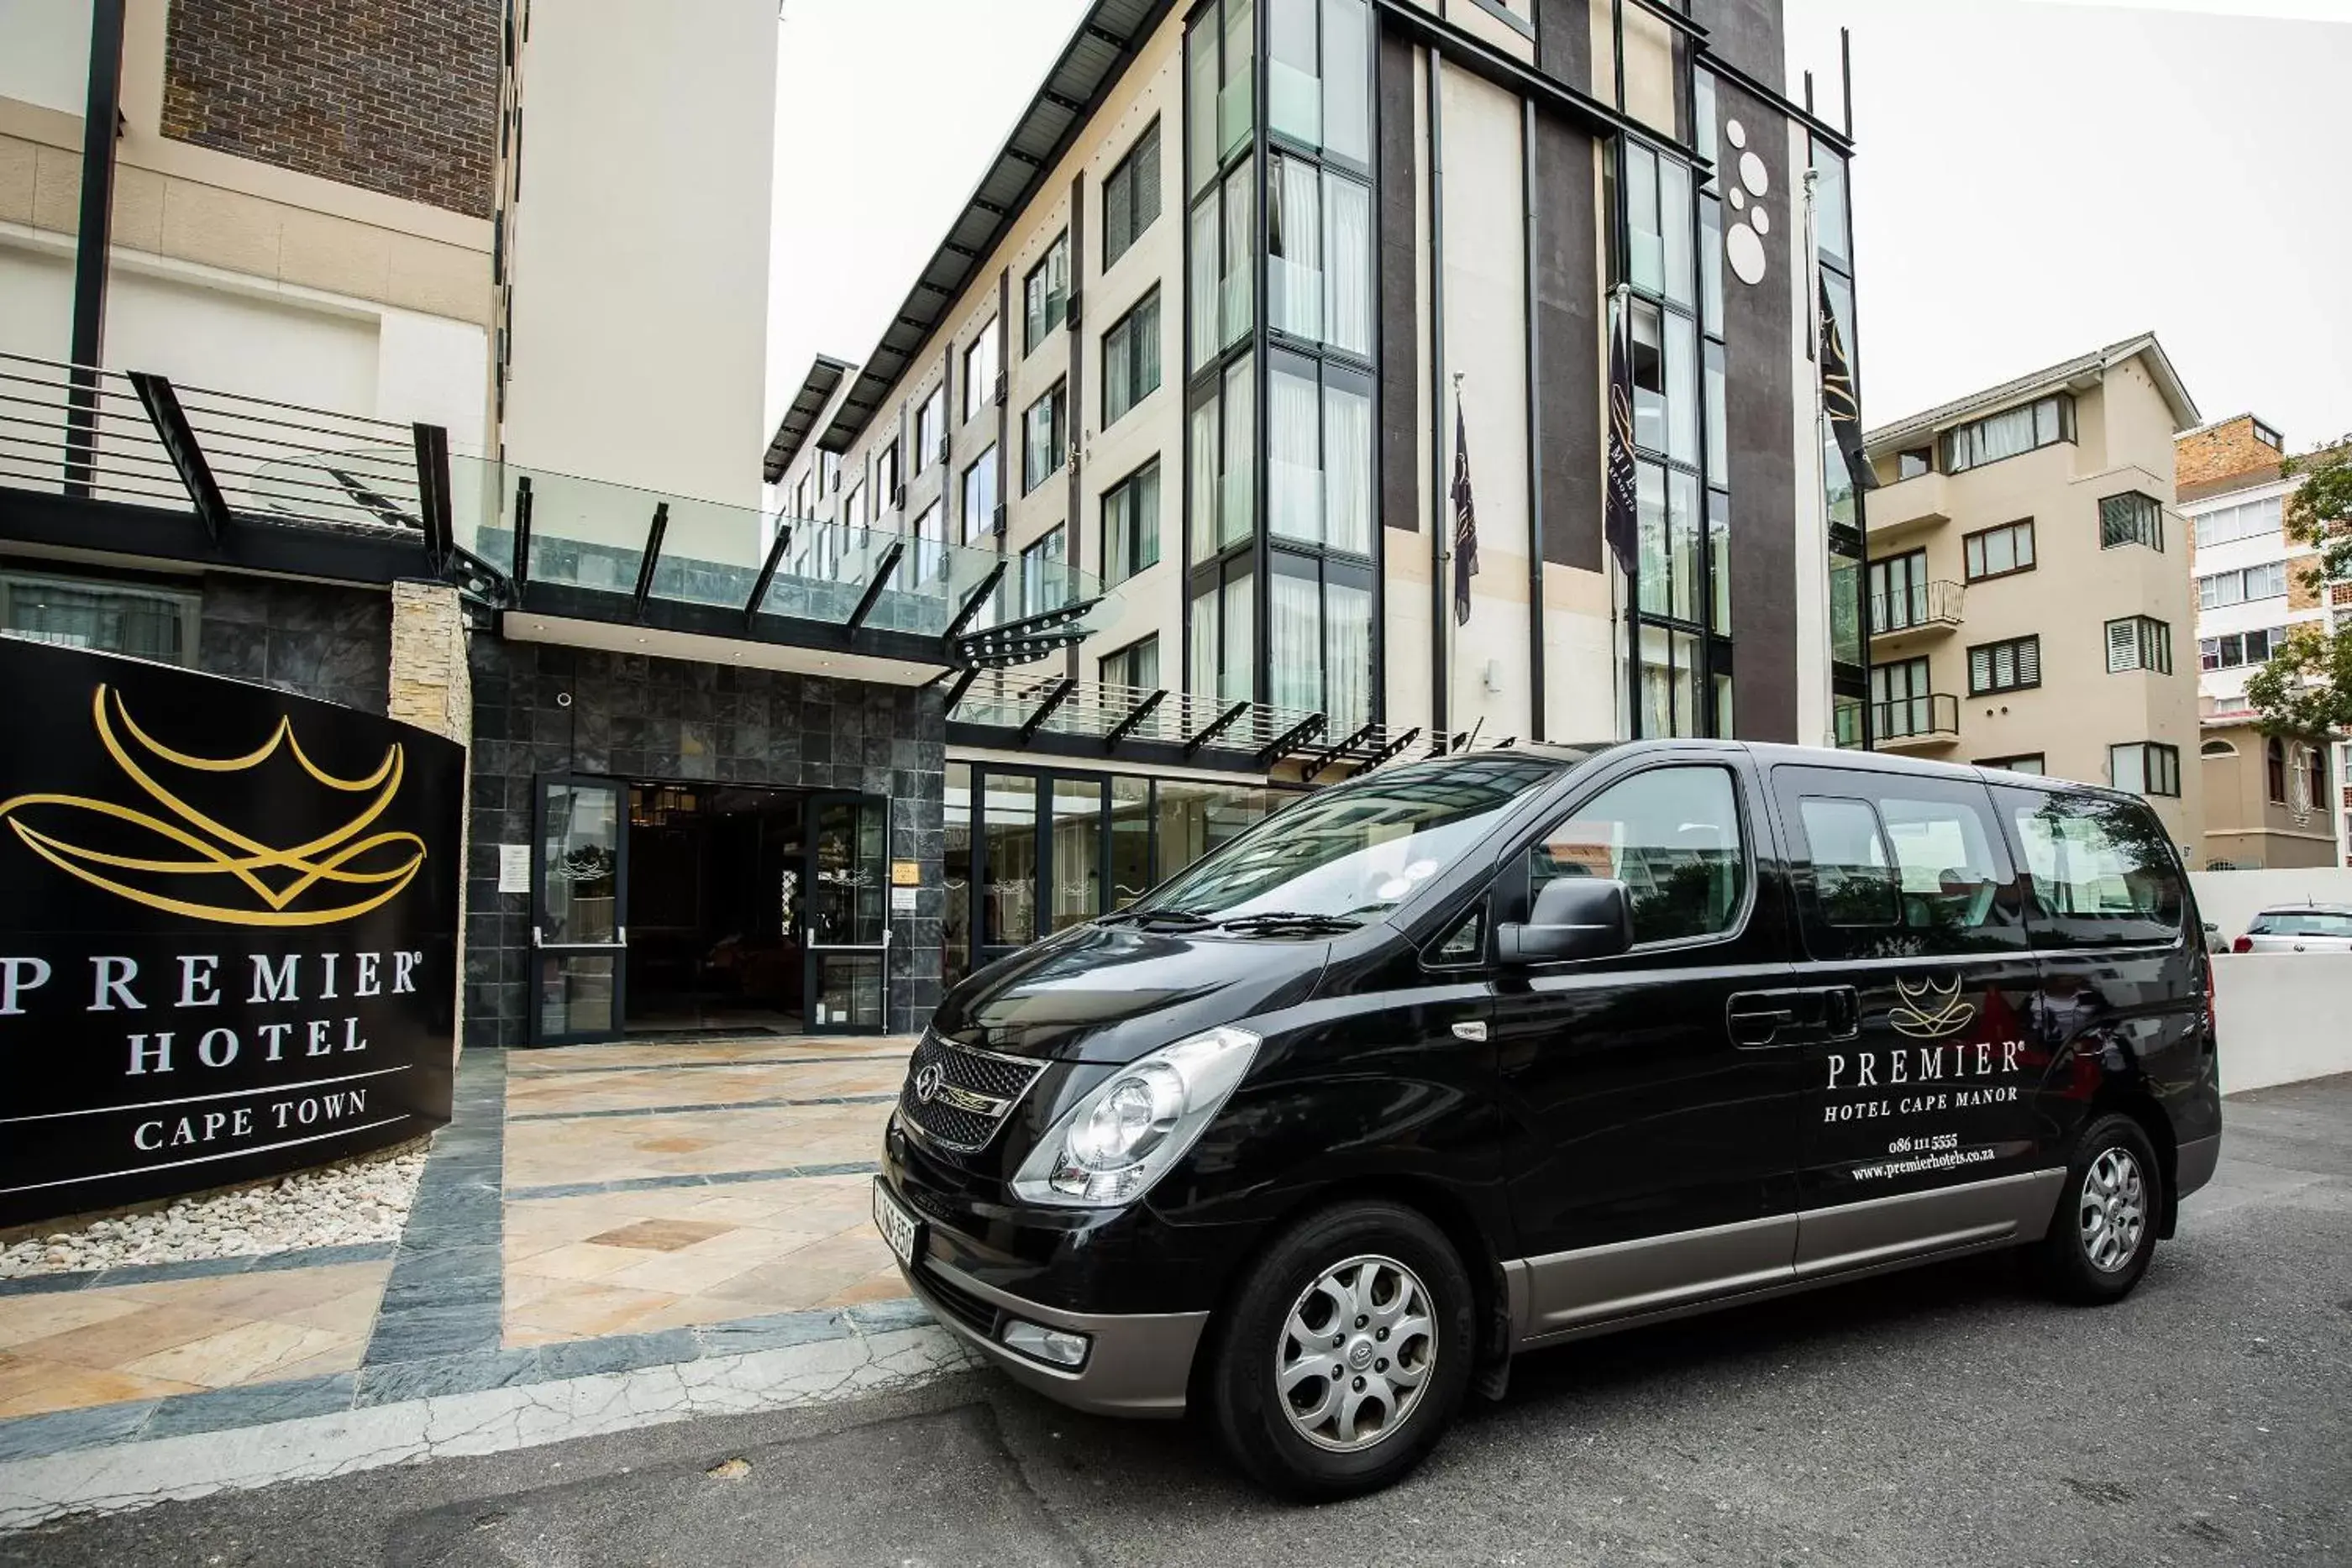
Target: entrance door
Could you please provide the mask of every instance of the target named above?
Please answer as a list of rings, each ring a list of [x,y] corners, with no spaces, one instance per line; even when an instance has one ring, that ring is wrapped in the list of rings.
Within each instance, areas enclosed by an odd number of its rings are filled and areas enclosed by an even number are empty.
[[[561,1044],[617,1038],[625,1017],[627,835],[625,830],[626,787],[610,780],[559,776],[541,779],[534,852],[533,945],[530,1038],[536,1044]]]
[[[805,962],[806,1027],[814,1033],[881,1033],[885,1030],[889,912],[888,804],[882,797],[824,793],[806,802],[806,873],[803,903]]]

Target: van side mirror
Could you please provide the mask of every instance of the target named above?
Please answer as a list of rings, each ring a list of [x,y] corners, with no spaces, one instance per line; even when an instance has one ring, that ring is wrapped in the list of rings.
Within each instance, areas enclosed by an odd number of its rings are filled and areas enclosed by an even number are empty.
[[[1529,920],[1524,924],[1502,924],[1496,930],[1497,956],[1504,965],[1525,966],[1610,956],[1628,951],[1634,943],[1629,888],[1620,880],[1561,875],[1549,882],[1538,894]]]

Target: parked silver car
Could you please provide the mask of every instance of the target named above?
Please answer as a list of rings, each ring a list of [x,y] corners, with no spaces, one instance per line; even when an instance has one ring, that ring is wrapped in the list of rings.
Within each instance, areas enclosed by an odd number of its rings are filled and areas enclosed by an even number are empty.
[[[2352,904],[2306,903],[2272,906],[2256,914],[2245,933],[2234,941],[2235,953],[2352,952]]]

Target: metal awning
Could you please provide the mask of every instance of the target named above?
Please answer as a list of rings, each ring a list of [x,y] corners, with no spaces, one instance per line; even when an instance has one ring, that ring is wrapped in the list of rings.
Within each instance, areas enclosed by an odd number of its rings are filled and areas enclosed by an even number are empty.
[[[772,485],[780,481],[813,432],[821,414],[844,379],[857,369],[847,362],[819,354],[783,415],[765,454],[762,471],[764,481]]]
[[[1018,749],[1070,758],[1252,772],[1297,782],[1332,782],[1408,752],[1420,731],[1391,735],[1377,723],[1357,723],[1336,734],[1325,715],[1194,694],[1085,681],[1039,668],[966,670],[947,686],[948,737],[950,743],[977,748]]]

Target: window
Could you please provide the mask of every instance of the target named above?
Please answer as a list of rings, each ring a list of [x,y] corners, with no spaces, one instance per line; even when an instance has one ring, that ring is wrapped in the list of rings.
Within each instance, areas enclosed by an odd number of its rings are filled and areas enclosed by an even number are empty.
[[[2283,450],[2283,438],[2277,431],[2258,420],[2252,420],[2252,433],[2254,440],[2275,450]]]
[[[1796,776],[1867,790],[1869,797],[1801,794],[1798,803],[1811,871],[1811,891],[1807,924],[1807,948],[1821,958],[1910,956],[2021,946],[2023,941],[2000,897],[2014,879],[1994,821],[1980,804],[1981,792],[1963,787],[1946,789],[1932,783],[1804,769]]]
[[[1996,795],[2012,818],[2032,893],[2029,919],[2042,945],[2097,946],[2168,940],[2179,931],[2186,894],[2162,824],[2144,804],[2088,797],[2048,794],[2023,787],[1995,786]]]
[[[1898,631],[1918,625],[1927,618],[1928,582],[1926,550],[1920,549],[1871,561],[1868,568],[1871,622],[1874,633]]]
[[[1024,354],[1034,353],[1050,333],[1066,320],[1069,289],[1068,233],[1065,230],[1050,246],[1044,258],[1028,274],[1024,281]]]
[[[1696,307],[1692,177],[1688,166],[1640,144],[1629,144],[1624,151],[1625,197],[1629,231],[1629,281],[1637,288],[1685,307]]]
[[[1632,897],[1635,942],[1643,944],[1726,935],[1736,927],[1744,905],[1748,873],[1740,819],[1731,774],[1720,768],[1693,766],[1653,768],[1612,786],[1545,833],[1529,856],[1529,907],[1549,882],[1562,875],[1612,878],[1626,883]]]
[[[809,477],[804,473],[793,485],[792,495],[792,516],[795,518],[808,518],[811,515],[809,504]]]
[[[2139,795],[2174,797],[2180,795],[2179,757],[2178,747],[2159,743],[2132,743],[2109,747],[2109,779],[2115,789]]]
[[[1024,415],[1024,495],[1033,492],[1066,465],[1067,433],[1066,403],[1066,383],[1059,383],[1031,405]]]
[[[1273,160],[1267,191],[1269,327],[1294,338],[1324,343],[1367,359],[1371,353],[1371,203],[1370,186],[1298,158],[1277,155]]]
[[[1897,480],[1921,476],[1934,472],[1934,447],[1929,445],[1905,449],[1897,453]]]
[[[2075,438],[2074,402],[2071,394],[2060,393],[2035,402],[1993,414],[1943,433],[1943,471],[1953,474]]]
[[[1971,647],[1969,652],[1969,695],[1979,695],[2040,686],[2039,635],[2031,635]]]
[[[1198,563],[1251,538],[1255,528],[1255,472],[1254,360],[1244,355],[1225,369],[1220,387],[1196,402],[1190,413],[1191,512],[1192,559]]]
[[[1967,535],[1963,541],[1966,579],[1971,582],[2031,570],[2035,566],[2033,522],[2031,518]]]
[[[1149,692],[1159,688],[1159,639],[1156,634],[1145,637],[1099,660],[1099,681],[1105,685],[1125,687]]]
[[[1068,601],[1064,528],[1058,525],[1022,550],[1020,558],[1020,601],[1022,617],[1034,616],[1057,609]]]
[[[2197,581],[2200,609],[2210,610],[2243,602],[2284,596],[2288,591],[2287,567],[2284,561],[2274,561],[2249,568],[2200,577]]]
[[[126,584],[10,574],[0,576],[0,631],[54,644],[124,654],[175,664],[188,664],[194,656],[199,600],[193,594]]]
[[[1159,295],[1156,289],[1105,333],[1102,345],[1103,383],[1102,419],[1104,428],[1111,425],[1160,385],[1160,333]]]
[[[1194,696],[1235,702],[1254,699],[1253,575],[1244,570],[1197,589],[1192,597],[1189,615],[1191,660],[1188,674],[1188,689]]]
[[[820,454],[819,465],[821,491],[828,494],[837,492],[841,485],[842,465],[840,455],[832,451]]]
[[[2140,492],[2126,492],[2100,499],[2101,549],[2112,549],[2133,544],[2146,545],[2160,552],[2163,549],[2161,503]]]
[[[2200,668],[2209,672],[2265,664],[2285,642],[2288,628],[2279,627],[2203,639],[2200,643]]]
[[[934,500],[916,519],[912,531],[915,541],[912,552],[912,580],[917,584],[930,582],[944,575],[946,563],[946,532],[945,500]]]
[[[882,448],[875,463],[874,514],[877,518],[898,507],[903,500],[899,494],[901,480],[898,444],[894,440]]]
[[[1106,272],[1120,259],[1159,216],[1161,206],[1161,142],[1160,120],[1155,120],[1139,137],[1126,156],[1103,179],[1103,268]]]
[[[992,320],[966,350],[963,358],[963,417],[967,422],[979,416],[996,398],[996,382],[1001,373],[998,325]]]
[[[1273,135],[1364,164],[1370,161],[1370,23],[1367,0],[1267,0],[1269,44],[1267,122]]]
[[[2173,668],[2168,624],[2147,617],[2131,617],[2105,622],[2107,669],[2110,674],[2137,670],[2169,674]]]
[[[997,528],[997,450],[992,445],[962,472],[962,538],[969,544],[992,534]]]
[[[1101,505],[1103,578],[1106,585],[1116,583],[1158,562],[1160,556],[1160,465],[1156,458],[1104,494]]]
[[[1973,765],[1980,768],[2030,775],[2042,775],[2047,772],[2044,754],[2035,753],[1996,758],[1976,759]]]
[[[2283,524],[2283,498],[2275,497],[2206,511],[2194,518],[2195,544],[2200,549],[2257,538],[2281,536]]]
[[[2326,750],[2324,747],[2313,746],[2306,748],[2305,764],[2306,806],[2323,808],[2327,799],[2328,767]]]
[[[2284,805],[2288,800],[2287,769],[2284,742],[2280,738],[2273,737],[2266,741],[2265,751],[2267,798],[2271,803]]]
[[[1350,734],[1370,717],[1371,596],[1369,575],[1286,551],[1273,554],[1267,658],[1268,700],[1272,706],[1297,714],[1323,714],[1329,734]]]
[[[1276,356],[1268,390],[1268,528],[1276,536],[1360,555],[1372,553],[1372,476],[1371,383],[1362,373],[1286,353]]]
[[[851,486],[844,499],[839,516],[840,524],[844,528],[856,530],[864,528],[866,521],[866,489],[863,482]]]
[[[1254,325],[1255,183],[1253,165],[1246,160],[1197,201],[1191,214],[1192,342],[1191,364],[1196,371],[1213,361],[1221,352],[1249,336]]]
[[[919,409],[916,424],[915,465],[918,474],[946,456],[946,388],[943,384],[934,390]]]

